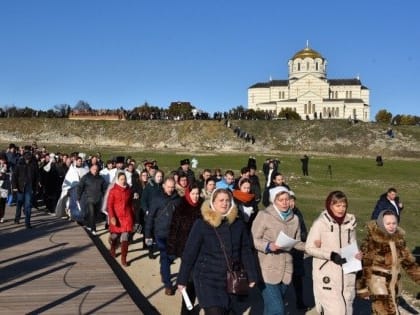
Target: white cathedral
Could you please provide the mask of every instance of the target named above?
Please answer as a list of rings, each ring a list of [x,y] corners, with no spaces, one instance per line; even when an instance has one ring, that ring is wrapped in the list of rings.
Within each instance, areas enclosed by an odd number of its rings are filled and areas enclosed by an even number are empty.
[[[307,42],[306,47],[302,50],[298,51],[288,62],[289,75],[287,80],[273,80],[271,79],[267,82],[256,83],[248,88],[248,109],[259,110],[265,111],[277,114],[283,109],[289,109],[298,113],[302,119],[355,119],[363,121],[370,121],[369,89],[362,84],[359,78],[347,79],[327,79],[327,61],[321,54],[310,48]]]

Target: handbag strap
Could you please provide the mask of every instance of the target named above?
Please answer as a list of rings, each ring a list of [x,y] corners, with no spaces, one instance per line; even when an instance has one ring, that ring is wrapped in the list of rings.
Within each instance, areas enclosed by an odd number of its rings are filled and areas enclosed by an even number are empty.
[[[227,266],[227,267],[230,273],[231,272],[232,272],[231,266],[230,265],[229,260],[227,256],[226,249],[225,251],[225,246],[216,228],[214,228],[214,230],[219,241],[222,251],[223,251]]]

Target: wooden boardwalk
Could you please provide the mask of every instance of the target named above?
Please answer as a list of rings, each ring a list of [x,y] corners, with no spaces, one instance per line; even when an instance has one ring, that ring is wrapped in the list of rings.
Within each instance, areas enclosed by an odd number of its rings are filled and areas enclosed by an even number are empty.
[[[26,229],[23,223],[17,225],[13,224],[14,207],[6,209],[6,222],[0,225],[0,314],[144,314],[158,313],[139,291],[136,286],[117,262],[106,255],[102,255],[106,250],[102,242],[96,238],[92,238],[83,228],[74,223],[46,214],[42,211],[33,210],[32,229]]]

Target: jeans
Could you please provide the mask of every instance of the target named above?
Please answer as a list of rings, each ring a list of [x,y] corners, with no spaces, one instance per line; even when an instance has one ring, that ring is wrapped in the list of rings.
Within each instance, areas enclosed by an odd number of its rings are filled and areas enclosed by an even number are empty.
[[[30,226],[31,213],[32,205],[32,199],[33,193],[32,189],[29,185],[25,187],[24,192],[17,192],[16,208],[15,219],[16,222],[20,220],[21,215],[22,205],[24,208],[25,220],[25,224],[26,226]]]
[[[162,238],[156,237],[156,244],[160,252],[160,274],[161,272],[162,281],[164,284],[166,288],[172,288],[171,276],[170,267],[174,259],[171,255],[168,255],[167,250],[167,240],[166,238]]]
[[[260,286],[261,291],[264,302],[264,315],[284,315],[285,313],[284,297],[288,287],[289,286],[283,283],[275,284],[262,283]]]

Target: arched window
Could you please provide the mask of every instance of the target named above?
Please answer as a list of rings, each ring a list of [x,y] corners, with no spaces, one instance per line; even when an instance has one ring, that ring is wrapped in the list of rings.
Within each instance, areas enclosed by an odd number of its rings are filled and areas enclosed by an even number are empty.
[[[307,114],[307,105],[305,102],[304,107],[304,114]]]
[[[319,69],[319,65],[317,61],[316,63],[316,71],[320,70]]]
[[[311,114],[312,110],[311,100],[310,102],[309,100],[308,105],[308,114]]]
[[[307,69],[309,72],[310,68],[310,64],[311,63],[307,62]]]
[[[315,104],[312,104],[312,112],[315,113]]]
[[[300,71],[300,63],[298,63],[298,71]]]

